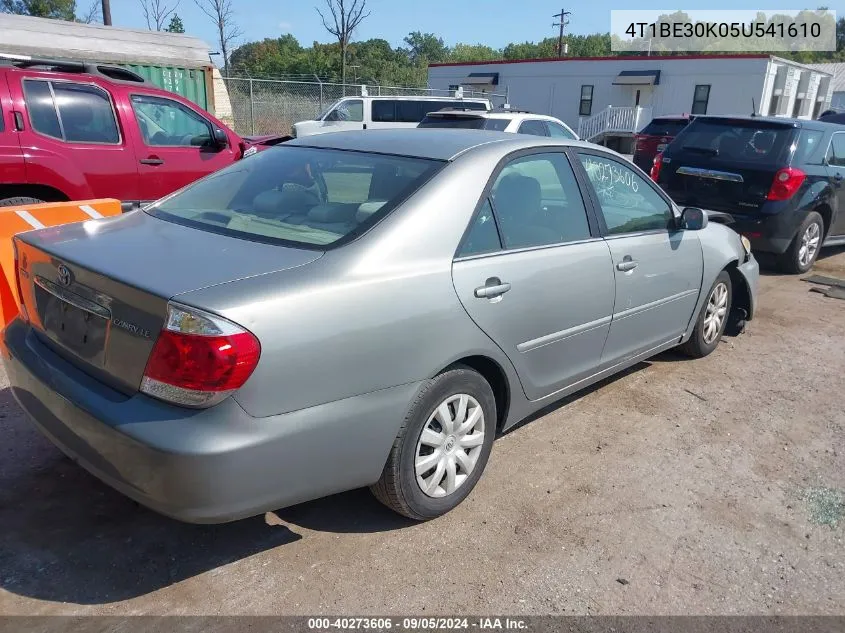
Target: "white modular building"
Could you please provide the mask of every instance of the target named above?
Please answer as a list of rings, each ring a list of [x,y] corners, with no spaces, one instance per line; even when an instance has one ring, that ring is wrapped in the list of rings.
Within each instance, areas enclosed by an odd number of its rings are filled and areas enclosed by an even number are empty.
[[[462,88],[507,94],[511,106],[557,117],[579,132],[583,139],[602,143],[624,152],[630,147],[630,139],[656,116],[694,114],[749,115],[753,113],[808,119],[815,118],[831,105],[831,73],[770,55],[760,54],[726,55],[628,56],[585,58],[561,58],[483,62],[431,64],[427,73],[430,88],[455,90]]]

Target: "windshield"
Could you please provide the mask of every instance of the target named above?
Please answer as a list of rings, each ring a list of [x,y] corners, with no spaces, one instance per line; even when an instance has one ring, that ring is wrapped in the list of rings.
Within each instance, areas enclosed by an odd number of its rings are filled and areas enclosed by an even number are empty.
[[[433,175],[444,163],[440,161],[337,150],[287,146],[273,148],[223,169],[146,209],[148,213],[164,219],[223,234],[269,242],[291,243],[308,247],[323,247],[360,234],[386,215]]]
[[[673,154],[707,156],[716,158],[720,161],[749,162],[768,165],[784,161],[795,133],[793,126],[766,121],[699,118],[686,127],[672,144]]]

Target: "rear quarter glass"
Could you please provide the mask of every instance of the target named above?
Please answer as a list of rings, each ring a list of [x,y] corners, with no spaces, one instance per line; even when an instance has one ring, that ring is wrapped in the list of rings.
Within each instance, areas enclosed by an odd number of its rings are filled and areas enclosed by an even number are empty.
[[[240,161],[199,181],[152,207],[147,207],[146,212],[162,219],[238,238],[321,250],[342,244],[361,234],[389,213],[431,177],[445,162],[435,160],[316,148],[286,146],[272,148],[245,161]]]

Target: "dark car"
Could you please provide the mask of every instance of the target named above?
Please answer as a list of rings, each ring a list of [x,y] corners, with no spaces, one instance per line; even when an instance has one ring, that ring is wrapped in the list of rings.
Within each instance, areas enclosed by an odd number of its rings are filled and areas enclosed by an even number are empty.
[[[845,112],[834,110],[828,110],[819,117],[819,121],[830,123],[834,123],[842,125],[845,125]]]
[[[651,169],[655,156],[665,148],[695,117],[690,115],[675,115],[654,118],[642,131],[635,135],[634,140],[633,162],[648,174]]]
[[[730,215],[731,227],[749,239],[754,250],[775,255],[781,269],[791,273],[803,273],[811,268],[821,247],[845,243],[845,129],[837,124],[781,118],[708,116],[696,118],[654,161],[652,176],[679,205],[697,207]]]

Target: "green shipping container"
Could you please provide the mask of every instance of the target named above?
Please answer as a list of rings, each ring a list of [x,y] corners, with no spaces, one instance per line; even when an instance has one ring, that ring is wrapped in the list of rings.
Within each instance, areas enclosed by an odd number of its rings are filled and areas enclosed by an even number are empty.
[[[207,110],[209,109],[206,79],[206,73],[212,71],[204,69],[194,69],[175,67],[148,65],[120,64],[122,66],[142,76],[156,86],[183,96]]]

